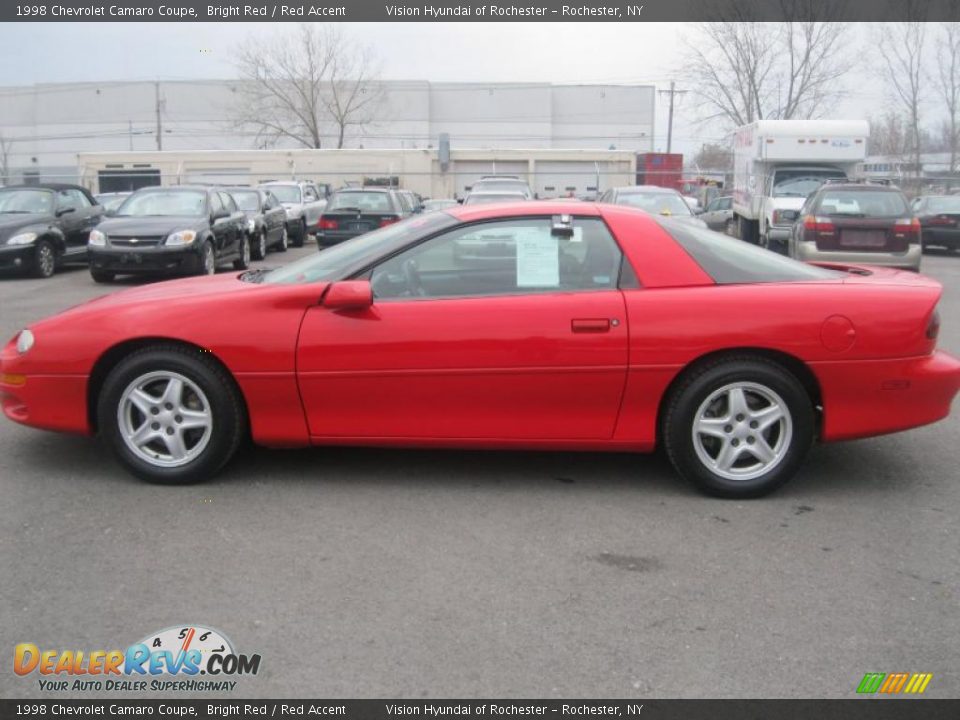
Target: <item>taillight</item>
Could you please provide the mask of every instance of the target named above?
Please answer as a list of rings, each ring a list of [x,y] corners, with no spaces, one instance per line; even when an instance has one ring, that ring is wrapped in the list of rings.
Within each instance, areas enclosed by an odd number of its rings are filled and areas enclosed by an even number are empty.
[[[938,309],[935,309],[928,324],[926,332],[926,337],[931,340],[936,340],[938,336],[940,328],[940,317]]]
[[[829,218],[817,216],[808,215],[804,217],[803,223],[805,230],[809,230],[815,232],[823,234],[833,234],[835,231],[835,227]]]
[[[388,217],[386,218],[382,218],[379,225],[381,228],[390,225],[399,221],[399,217]]]
[[[321,217],[319,224],[319,229],[324,230],[334,230],[338,229],[339,225],[338,221],[334,219],[330,219]]]
[[[929,225],[950,225],[954,224],[954,221],[947,217],[940,216],[934,217],[926,218],[925,222]]]
[[[895,221],[894,226],[894,233],[896,237],[903,237],[909,235],[914,235],[913,243],[918,241],[921,229],[920,221],[916,218],[903,218]]]

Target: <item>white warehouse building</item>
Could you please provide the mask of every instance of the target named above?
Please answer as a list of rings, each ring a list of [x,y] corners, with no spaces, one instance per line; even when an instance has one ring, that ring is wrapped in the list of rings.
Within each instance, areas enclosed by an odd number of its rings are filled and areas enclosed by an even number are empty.
[[[460,156],[461,168],[446,168],[455,180],[445,179],[441,187],[458,193],[481,173],[530,173],[537,153],[557,153],[547,160],[558,164],[535,169],[541,181],[531,177],[530,182],[556,189],[546,194],[564,194],[570,175],[596,175],[605,171],[599,162],[652,150],[656,92],[651,85],[559,85],[544,83],[436,83],[424,81],[384,81],[381,99],[361,122],[348,127],[343,148],[355,151],[417,151],[436,157],[441,135],[448,134],[452,157]],[[83,172],[88,183],[91,159],[112,156],[112,165],[141,165],[141,153],[163,151],[163,155],[176,165],[178,155],[195,158],[197,152],[217,151],[218,162],[236,151],[264,150],[276,152],[296,149],[292,141],[267,142],[236,122],[239,80],[197,80],[49,84],[0,88],[0,174],[6,184],[47,181],[77,182]],[[365,175],[369,167],[350,168],[338,162],[335,170],[345,178]],[[321,144],[327,149],[337,147],[333,125]],[[391,173],[389,160],[377,166],[377,174]],[[266,174],[279,175],[284,168],[263,168]],[[88,159],[82,171],[77,160],[81,152]],[[477,164],[470,166],[469,154],[477,155]],[[588,183],[576,183],[579,193]]]

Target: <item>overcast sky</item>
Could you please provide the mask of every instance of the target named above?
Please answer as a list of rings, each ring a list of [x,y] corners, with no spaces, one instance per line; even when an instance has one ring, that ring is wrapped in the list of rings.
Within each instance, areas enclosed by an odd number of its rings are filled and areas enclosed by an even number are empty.
[[[662,88],[678,75],[683,24],[662,23],[342,23],[347,34],[373,47],[381,60],[384,79],[418,79],[438,81],[515,81],[653,83]],[[252,34],[274,33],[289,28],[290,24],[248,23],[10,23],[0,26],[0,86],[55,82],[145,79],[231,78],[234,74],[230,52]],[[882,111],[885,99],[877,81],[864,66],[852,68],[848,82],[849,97],[828,117],[863,118]],[[705,140],[717,138],[718,130],[696,126],[697,105],[689,94],[679,98],[674,133],[675,151],[692,152]],[[666,97],[658,105],[655,149],[666,149]],[[870,35],[862,26],[855,34],[862,40]]]

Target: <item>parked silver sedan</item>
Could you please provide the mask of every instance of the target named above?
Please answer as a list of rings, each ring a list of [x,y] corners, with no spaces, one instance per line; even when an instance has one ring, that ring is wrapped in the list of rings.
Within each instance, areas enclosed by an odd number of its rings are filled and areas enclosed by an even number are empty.
[[[723,232],[734,237],[736,229],[733,217],[732,196],[715,197],[698,216],[712,230]]]

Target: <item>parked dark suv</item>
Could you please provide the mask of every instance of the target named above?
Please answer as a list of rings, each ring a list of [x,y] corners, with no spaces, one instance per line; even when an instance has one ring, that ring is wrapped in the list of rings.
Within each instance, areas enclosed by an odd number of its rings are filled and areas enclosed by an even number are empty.
[[[252,257],[257,260],[264,259],[268,249],[274,247],[283,253],[287,250],[289,241],[286,223],[286,211],[276,197],[269,191],[263,188],[241,187],[222,188],[230,194],[247,219],[247,233],[250,239]]]
[[[902,192],[895,187],[870,183],[827,182],[808,197],[792,229],[788,244],[788,255],[804,261],[833,262],[844,264],[869,264],[919,270],[921,257],[921,227]]]
[[[396,190],[381,188],[363,187],[338,190],[331,196],[319,220],[316,238],[320,249],[396,222],[410,215],[411,210]]]
[[[40,278],[50,278],[60,264],[75,262],[86,262],[88,237],[92,228],[102,219],[104,212],[87,190],[79,186],[62,184],[31,185],[0,188],[0,269],[16,269],[27,271]]]
[[[98,282],[110,282],[117,274],[146,273],[179,274],[213,274],[219,264],[232,259],[235,269],[246,269],[250,260],[250,243],[246,228],[247,220],[228,193],[219,188],[181,186],[144,188],[133,193],[117,210],[114,216],[101,223],[90,235],[88,250],[92,278]]]

